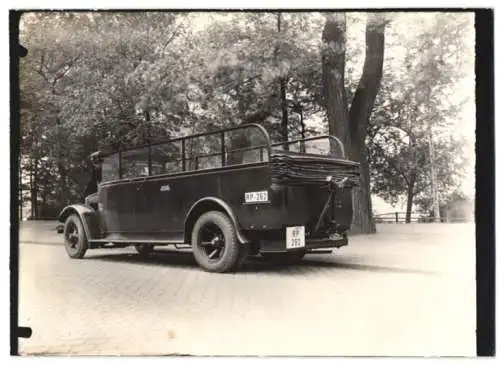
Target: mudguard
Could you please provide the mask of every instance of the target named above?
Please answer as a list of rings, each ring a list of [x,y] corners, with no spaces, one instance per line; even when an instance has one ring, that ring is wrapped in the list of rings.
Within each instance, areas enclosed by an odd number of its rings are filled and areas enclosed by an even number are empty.
[[[209,204],[214,204],[218,206],[229,216],[233,223],[236,231],[236,235],[239,241],[244,244],[250,241],[241,233],[239,224],[237,220],[236,216],[230,206],[225,202],[221,199],[216,197],[205,197],[195,202],[188,212],[186,216],[185,223],[185,232],[191,231],[187,227],[194,225],[193,216],[194,212],[196,216],[196,211],[204,205],[208,203]],[[202,209],[204,212],[205,210],[203,207]]]
[[[86,234],[88,240],[97,239],[101,239],[101,231],[99,221],[99,213],[91,208],[85,205],[81,204],[73,204],[75,205],[70,205],[64,208],[59,215],[58,220],[63,223],[64,223],[68,216],[72,214],[77,214],[80,218]]]

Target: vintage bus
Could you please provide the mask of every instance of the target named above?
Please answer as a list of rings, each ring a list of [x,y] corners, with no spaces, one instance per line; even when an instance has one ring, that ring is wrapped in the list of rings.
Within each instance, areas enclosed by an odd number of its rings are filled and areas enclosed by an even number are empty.
[[[258,255],[267,260],[292,263],[301,259],[307,252],[328,251],[349,244],[347,235],[352,219],[352,188],[359,184],[360,164],[346,159],[343,145],[337,137],[326,135],[273,144],[267,131],[259,124],[245,124],[240,126],[167,140],[115,151],[99,151],[90,156],[100,164],[101,178],[93,203],[89,198],[85,203],[66,206],[59,215],[66,251],[71,258],[83,258],[88,249],[134,246],[140,255],[149,255],[156,246],[167,245],[190,249],[200,267],[209,272],[236,271],[249,255]]]

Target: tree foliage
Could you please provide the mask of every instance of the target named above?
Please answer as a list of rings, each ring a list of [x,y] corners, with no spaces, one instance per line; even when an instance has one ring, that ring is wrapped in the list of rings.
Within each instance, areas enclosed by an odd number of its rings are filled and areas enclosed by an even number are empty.
[[[425,28],[421,28],[412,38],[406,40],[405,56],[400,60],[401,70],[395,67],[388,69],[373,114],[373,122],[369,132],[370,158],[373,192],[379,195],[394,205],[404,195],[407,203],[407,221],[415,203],[424,209],[422,202],[431,200],[430,162],[436,165],[439,194],[445,202],[448,195],[457,189],[464,176],[466,160],[464,156],[463,147],[465,142],[462,138],[452,135],[454,125],[470,95],[459,96],[456,92],[456,86],[471,70],[472,65],[467,63],[471,55],[465,38],[471,26],[470,19],[466,14],[450,16],[449,14],[428,14],[420,16],[430,24]],[[432,138],[435,152],[431,161],[428,138]]]
[[[21,151],[24,188],[28,189],[35,214],[45,214],[75,200],[81,200],[88,175],[87,156],[96,150],[108,146],[115,148],[242,123],[258,122],[267,127],[275,141],[282,141],[281,127],[286,106],[289,139],[301,137],[301,115],[307,136],[329,131],[344,139],[350,157],[363,163],[364,195],[356,197],[365,207],[356,207],[356,214],[370,215],[369,188],[367,184],[371,175],[374,192],[391,200],[404,191],[405,178],[416,174],[415,202],[420,202],[428,191],[425,169],[425,138],[419,135],[428,121],[432,120],[437,135],[460,110],[455,103],[445,102],[467,69],[459,65],[468,50],[464,46],[465,28],[458,15],[442,16],[415,28],[422,30],[411,38],[406,31],[405,15],[400,15],[387,27],[384,19],[359,13],[345,14],[345,28],[341,17],[331,19],[319,13],[281,13],[279,30],[277,13],[247,13],[87,12],[25,13],[20,26],[20,41],[29,51],[20,64],[21,109]],[[414,133],[417,137],[411,150],[396,128]],[[450,150],[459,146],[445,137],[442,142],[436,136],[436,148]],[[402,47],[406,55],[398,66],[395,55]],[[332,103],[331,89],[338,93],[343,103]],[[328,39],[332,25],[341,39]],[[443,183],[442,193],[452,188],[456,182]],[[420,159],[408,160],[417,151]],[[439,175],[450,177],[449,171],[443,170]],[[392,161],[403,174],[396,174]],[[382,56],[385,64],[381,75]]]

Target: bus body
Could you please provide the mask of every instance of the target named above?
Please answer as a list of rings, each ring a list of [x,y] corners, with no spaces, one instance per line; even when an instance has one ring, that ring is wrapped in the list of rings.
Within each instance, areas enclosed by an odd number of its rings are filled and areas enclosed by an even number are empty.
[[[173,245],[191,248],[198,264],[207,271],[222,272],[236,270],[248,255],[261,255],[270,260],[292,262],[315,250],[337,248],[348,244],[347,234],[352,220],[352,188],[359,184],[359,164],[346,159],[342,143],[334,136],[320,136],[272,145],[267,131],[260,124],[247,124],[213,132],[198,134],[122,150],[94,153],[92,157],[100,161],[102,176],[94,201],[65,207],[58,218],[65,225],[63,230],[66,249],[70,257],[82,259],[87,249],[134,245],[140,254],[146,255],[152,252],[155,246]]]

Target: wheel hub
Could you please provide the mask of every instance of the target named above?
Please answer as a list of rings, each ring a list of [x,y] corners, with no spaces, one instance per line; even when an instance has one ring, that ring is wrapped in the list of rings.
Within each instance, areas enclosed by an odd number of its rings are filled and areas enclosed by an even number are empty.
[[[211,241],[212,245],[216,247],[221,247],[223,245],[223,241],[219,235],[215,236]]]
[[[72,225],[73,226],[70,226],[68,231],[67,238],[69,240],[70,244],[70,248],[74,249],[77,246],[79,238],[78,231],[76,226]]]
[[[205,227],[204,233],[206,238],[200,242],[200,244],[204,250],[203,250],[205,254],[209,260],[216,260],[220,258],[224,249],[225,243],[223,236],[217,230],[213,231],[215,227]]]

